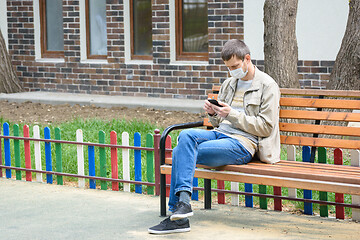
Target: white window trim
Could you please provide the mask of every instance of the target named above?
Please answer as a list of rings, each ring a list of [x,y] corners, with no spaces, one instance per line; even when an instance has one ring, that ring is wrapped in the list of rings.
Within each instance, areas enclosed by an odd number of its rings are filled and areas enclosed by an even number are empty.
[[[42,58],[41,53],[41,34],[40,17],[40,13],[39,0],[35,0],[34,2],[33,0],[34,18],[34,31],[35,51],[35,61],[38,62],[60,63],[61,63],[65,62],[64,58]]]
[[[151,60],[132,60],[131,57],[131,32],[130,5],[130,0],[124,0],[124,46],[125,64],[153,64],[153,61]]]
[[[1,32],[2,34],[6,45],[7,51],[8,49],[8,30],[7,13],[7,1],[0,1],[0,20],[1,18],[0,25]]]
[[[108,60],[106,59],[88,59],[87,56],[87,51],[86,26],[86,5],[85,0],[81,0],[79,1],[80,19],[80,63],[91,64],[108,64]]]
[[[169,3],[169,7],[170,35],[170,65],[195,65],[208,66],[210,62],[206,61],[177,61],[176,58],[176,17],[175,0],[170,0]]]

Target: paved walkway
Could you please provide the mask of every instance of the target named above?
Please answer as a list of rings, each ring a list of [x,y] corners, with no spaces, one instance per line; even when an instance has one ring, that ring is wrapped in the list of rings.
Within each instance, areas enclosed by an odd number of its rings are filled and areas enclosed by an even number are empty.
[[[185,111],[194,113],[198,113],[202,111],[204,100],[180,99],[156,98],[121,96],[100,95],[88,94],[74,94],[70,93],[48,92],[22,92],[18,93],[8,94],[0,93],[0,100],[6,100],[10,102],[23,102],[30,101],[35,103],[58,104],[68,104],[73,105],[77,104],[82,105],[94,105],[100,107],[104,107],[125,106],[130,108],[135,107],[140,107],[153,108],[163,110],[168,110]]]
[[[271,211],[240,207],[213,205],[213,210],[202,210],[203,202],[193,202],[194,215],[191,219],[191,231],[187,233],[175,234],[161,236],[147,234],[147,228],[158,223],[163,218],[159,218],[159,197],[149,196],[132,193],[85,189],[78,188],[12,180],[0,178],[0,239],[16,240],[27,239],[88,239],[200,239],[272,239],[276,240],[283,239],[359,239],[360,231],[359,223],[348,221]]]

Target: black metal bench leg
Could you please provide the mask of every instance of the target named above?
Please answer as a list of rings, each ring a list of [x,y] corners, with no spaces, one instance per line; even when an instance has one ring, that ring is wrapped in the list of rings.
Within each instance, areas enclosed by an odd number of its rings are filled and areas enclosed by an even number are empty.
[[[165,217],[166,215],[166,176],[165,174],[161,174],[160,177],[160,213],[162,217]]]
[[[205,203],[204,201],[205,207],[205,209],[211,209],[211,202],[212,204],[211,195],[211,179],[204,179],[204,195]]]

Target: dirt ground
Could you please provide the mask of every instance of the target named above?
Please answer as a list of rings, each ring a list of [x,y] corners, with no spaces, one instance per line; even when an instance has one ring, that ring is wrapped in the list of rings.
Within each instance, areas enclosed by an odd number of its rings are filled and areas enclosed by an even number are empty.
[[[160,127],[166,127],[172,124],[199,121],[204,117],[199,113],[197,114],[179,111],[172,111],[149,109],[140,107],[136,108],[118,107],[104,108],[93,106],[84,106],[76,105],[72,106],[68,104],[58,105],[53,105],[38,103],[27,102],[23,103],[16,103],[5,101],[0,101],[0,117],[14,123],[39,124],[54,124],[69,121],[78,118],[87,119],[94,118],[106,120],[119,119],[126,119],[124,120],[136,119],[148,121]]]

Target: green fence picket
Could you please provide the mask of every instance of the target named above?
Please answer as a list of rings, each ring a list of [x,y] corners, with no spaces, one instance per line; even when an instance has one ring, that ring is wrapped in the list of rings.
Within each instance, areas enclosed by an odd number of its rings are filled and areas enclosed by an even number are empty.
[[[55,143],[56,157],[56,172],[62,172],[62,148],[60,143]],[[59,128],[55,128],[55,139],[57,140],[61,140],[61,132]],[[58,174],[57,179],[57,184],[59,185],[63,185],[63,176],[59,176]]]
[[[259,200],[261,210],[262,209],[267,209],[267,198],[260,197]],[[268,193],[267,192],[267,186],[265,185],[259,185],[259,193],[264,194]]]
[[[99,147],[100,163],[100,176],[103,177],[107,177],[106,157],[105,147]],[[105,132],[103,131],[99,131],[99,143],[101,144],[105,144]],[[101,189],[103,190],[107,190],[107,181],[100,181]]]
[[[318,162],[324,164],[328,163],[327,162],[326,155],[326,149],[323,147],[319,147],[318,150]],[[328,217],[328,205],[320,205],[320,216],[323,217]],[[328,194],[329,193],[320,191],[319,194],[319,199],[323,201],[328,201]]]
[[[19,140],[15,140],[14,138],[14,149],[15,163],[15,167],[21,167],[20,149],[20,145]],[[18,124],[14,124],[13,127],[13,135],[16,137],[20,136],[19,135],[19,126]],[[17,170],[16,173],[16,180],[20,180],[22,179],[21,175],[21,171]]]
[[[154,182],[154,156],[153,151],[146,151],[146,155],[147,173],[147,181],[150,182]],[[147,134],[146,137],[146,147],[151,148],[153,148],[154,147],[153,136],[152,134]],[[154,187],[152,186],[148,186],[147,189],[147,193],[153,195],[154,193]]]

